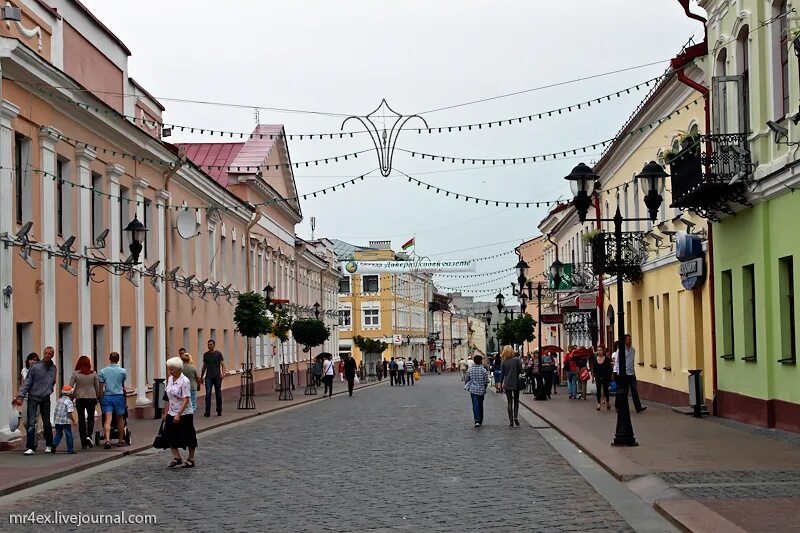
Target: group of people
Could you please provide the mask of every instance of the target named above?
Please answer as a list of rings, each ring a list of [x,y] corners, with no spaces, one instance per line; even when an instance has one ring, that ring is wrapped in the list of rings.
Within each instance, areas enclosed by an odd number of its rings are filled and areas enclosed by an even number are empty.
[[[381,366],[385,376],[387,371],[391,386],[405,386],[407,385],[414,386],[415,382],[415,377],[419,375],[420,369],[420,363],[416,358],[405,360],[401,357],[396,358],[392,357],[390,361],[382,360]]]
[[[117,434],[117,447],[126,447],[127,393],[126,385],[127,371],[120,364],[120,354],[114,351],[109,354],[109,364],[97,372],[88,356],[80,356],[68,383],[63,385],[53,411],[53,420],[51,425],[51,394],[55,391],[58,369],[53,361],[54,347],[46,346],[41,361],[37,353],[29,353],[20,374],[21,385],[11,405],[20,409],[19,423],[26,431],[25,456],[35,455],[38,446],[37,417],[41,418],[43,437],[45,441],[45,453],[55,453],[62,440],[66,440],[67,454],[75,453],[73,426],[77,425],[80,449],[93,448],[96,444],[93,436],[96,407],[99,403],[102,414],[104,449],[112,448],[112,422]],[[211,389],[216,391],[216,412],[219,417],[222,413],[221,383],[226,373],[223,356],[216,348],[214,340],[208,340],[208,351],[204,353],[202,371],[198,374],[191,354],[181,347],[178,357],[170,358],[166,363],[168,374],[164,397],[169,406],[163,413],[159,441],[163,448],[171,450],[173,457],[170,467],[181,465],[193,467],[197,442],[192,415],[197,411],[197,392],[204,384],[206,388],[205,417],[211,416]],[[189,454],[184,464],[178,448],[189,449]]]
[[[316,356],[312,369],[316,386],[324,385],[323,396],[333,397],[333,383],[336,375],[337,365],[333,360],[333,356],[329,353],[324,353]],[[338,364],[338,370],[341,382],[347,381],[349,397],[352,396],[355,383],[357,379],[357,363],[353,357],[345,354]]]
[[[495,382],[495,392],[506,394],[509,426],[518,426],[519,394],[525,388],[527,380],[536,379],[537,387],[544,387],[539,392],[548,398],[557,392],[559,377],[557,358],[552,352],[543,354],[540,363],[538,353],[521,358],[511,346],[506,346],[501,353],[485,362],[482,356],[478,355],[471,361],[463,359],[458,363],[465,389],[470,393],[475,427],[481,427],[484,418],[483,401],[491,382]],[[630,334],[624,337],[625,363],[625,376],[619,376],[619,342],[612,356],[602,349],[593,350],[572,345],[564,355],[562,364],[567,380],[569,399],[587,399],[587,383],[590,379],[596,385],[597,411],[605,404],[607,410],[611,410],[610,391],[612,382],[619,378],[624,379],[633,401],[636,412],[641,413],[647,409],[640,400],[635,372],[635,352]]]

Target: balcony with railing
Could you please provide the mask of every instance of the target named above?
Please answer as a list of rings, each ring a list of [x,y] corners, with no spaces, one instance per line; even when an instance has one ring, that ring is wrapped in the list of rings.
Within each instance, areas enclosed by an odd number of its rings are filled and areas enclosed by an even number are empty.
[[[753,167],[746,134],[719,134],[699,136],[684,143],[680,152],[666,157],[670,167],[671,181],[672,207],[686,209],[708,219],[718,221],[722,214],[734,214],[733,204],[750,206],[746,197],[747,185],[752,175]]]

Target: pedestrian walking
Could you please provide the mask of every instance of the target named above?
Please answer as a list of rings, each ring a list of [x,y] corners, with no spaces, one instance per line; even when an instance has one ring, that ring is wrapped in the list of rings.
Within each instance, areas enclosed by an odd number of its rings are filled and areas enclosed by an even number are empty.
[[[509,422],[509,427],[520,426],[518,419],[520,391],[524,385],[522,364],[511,346],[506,346],[503,350],[501,358],[502,388],[505,392],[507,400],[507,407]]]
[[[576,348],[576,346],[569,346],[567,352],[564,357],[564,362],[563,364],[567,377],[568,394],[570,399],[575,399],[577,395],[577,368],[572,359],[572,353]]]
[[[414,373],[415,371],[414,362],[410,359],[405,362],[406,375],[406,379],[409,384],[413,387],[415,382]]]
[[[315,386],[318,387],[322,384],[323,366],[323,356],[318,355],[315,360],[313,367],[313,371],[315,383]]]
[[[591,376],[588,367],[588,358],[591,353],[591,350],[583,347],[580,347],[572,353],[572,361],[575,365],[577,374],[577,398],[583,400],[587,400],[587,384]]]
[[[201,381],[194,363],[192,355],[184,350],[180,357],[183,363],[182,373],[186,376],[190,384],[190,401],[193,413],[197,411],[197,392],[201,385]]]
[[[554,377],[556,369],[555,359],[552,352],[545,352],[542,357],[542,371],[544,379],[544,390],[547,398],[550,398],[553,387]]]
[[[323,362],[323,382],[325,386],[324,389],[323,396],[327,393],[331,398],[333,389],[332,387],[335,374],[334,368],[334,364],[332,360],[332,355],[328,354],[326,359]]]
[[[381,382],[383,377],[383,365],[381,361],[380,361],[376,363],[375,364],[375,370],[376,376],[378,381]]]
[[[465,358],[463,356],[459,361],[458,365],[461,373],[461,380],[466,383],[466,377],[469,366]]]
[[[404,387],[406,384],[406,367],[404,359],[401,357],[397,357],[398,373],[398,385],[402,383]]]
[[[394,386],[395,384],[399,385],[399,381],[397,379],[398,365],[393,356],[389,364],[390,386]]]
[[[383,374],[384,378],[385,377],[389,376],[389,364],[387,360],[383,359],[381,363]]]
[[[78,429],[81,449],[90,448],[94,446],[93,438],[95,414],[96,407],[100,397],[100,384],[98,375],[91,365],[91,360],[88,356],[84,355],[79,358],[69,383],[73,390],[73,397],[78,419]]]
[[[23,454],[29,456],[35,454],[37,443],[36,420],[37,412],[41,416],[44,436],[46,444],[45,453],[49,453],[52,449],[53,437],[50,416],[50,398],[55,386],[57,370],[56,366],[52,361],[54,354],[53,346],[46,346],[43,352],[43,360],[34,364],[29,368],[24,381],[19,389],[17,397],[12,401],[12,405],[19,407],[23,404],[23,400],[27,397],[26,418],[26,450]]]
[[[492,362],[492,368],[493,376],[495,387],[495,393],[502,393],[502,359],[500,354],[496,354]]]
[[[344,382],[344,375],[345,365],[344,360],[340,360],[338,364],[338,371],[340,379],[340,382]]]
[[[441,357],[436,360],[436,372],[440,375],[443,371],[444,366],[444,362],[442,358]]]
[[[109,365],[100,370],[98,377],[101,387],[101,411],[103,415],[104,441],[104,449],[111,449],[110,436],[110,430],[113,417],[116,417],[119,438],[117,446],[121,447],[125,446],[124,433],[124,416],[127,409],[125,397],[125,382],[127,378],[127,371],[119,365],[120,356],[118,352],[111,352],[109,356]]]
[[[353,394],[354,383],[356,375],[357,365],[355,359],[350,355],[346,355],[343,363],[344,367],[344,374],[347,381],[348,393],[351,398]]]
[[[21,387],[25,380],[31,366],[40,360],[37,352],[30,352],[27,357],[24,365],[20,372],[20,378],[18,386]],[[27,397],[25,397],[19,410],[22,424],[26,429],[28,424],[27,419]]]
[[[632,338],[630,334],[626,334],[624,338],[624,346],[626,358],[625,371],[626,375],[624,377],[627,384],[637,413],[643,412],[648,408],[642,405],[638,393],[638,386],[635,374],[635,350],[632,346]],[[619,374],[619,344],[614,355],[614,374]]]
[[[489,380],[489,376],[488,371],[482,366],[483,358],[479,354],[474,357],[474,365],[469,369],[464,387],[470,394],[471,398],[474,422],[475,427],[478,428],[483,424],[484,416],[484,402]]]
[[[54,421],[56,432],[53,442],[51,453],[55,454],[62,437],[66,437],[67,451],[68,454],[74,454],[74,445],[72,429],[72,425],[77,422],[75,415],[75,408],[71,398],[73,391],[73,387],[69,385],[64,385],[61,391],[61,395],[57,401],[54,411]]]
[[[195,454],[197,446],[196,433],[193,422],[194,411],[191,405],[191,388],[189,379],[182,373],[184,362],[180,357],[172,357],[166,363],[169,376],[166,387],[166,392],[169,404],[167,409],[162,416],[164,425],[162,435],[162,445],[164,449],[170,449],[173,457],[168,467],[174,468],[184,463],[179,449],[188,449],[188,455],[183,468],[195,468]]]
[[[204,416],[209,418],[211,411],[211,397],[212,387],[215,391],[216,407],[217,416],[222,416],[222,392],[221,388],[223,379],[226,374],[226,370],[222,353],[215,348],[215,339],[210,339],[207,343],[208,351],[204,353],[201,377],[205,385],[205,409]]]
[[[597,410],[601,411],[601,401],[604,396],[606,405],[607,410],[610,410],[610,405],[609,390],[611,378],[613,371],[613,367],[610,359],[602,350],[598,350],[594,359],[592,367],[592,381],[596,384]]]

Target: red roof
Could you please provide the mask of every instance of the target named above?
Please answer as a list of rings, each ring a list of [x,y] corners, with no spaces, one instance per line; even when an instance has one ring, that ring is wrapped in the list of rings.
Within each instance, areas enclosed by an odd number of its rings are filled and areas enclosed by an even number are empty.
[[[233,160],[244,147],[245,143],[176,143],[175,146],[186,150],[186,157],[208,174],[223,187],[228,187],[228,172],[220,168],[209,168],[206,166],[223,167],[228,167]]]

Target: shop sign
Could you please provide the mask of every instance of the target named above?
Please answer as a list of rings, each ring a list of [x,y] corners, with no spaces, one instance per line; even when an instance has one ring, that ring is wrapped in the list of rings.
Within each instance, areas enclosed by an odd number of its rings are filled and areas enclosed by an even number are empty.
[[[576,303],[577,307],[581,310],[592,310],[596,309],[597,303],[597,293],[590,293],[580,294],[576,299]]]
[[[402,335],[394,335],[393,338],[393,344],[396,345],[401,345],[403,342]]]
[[[692,290],[701,284],[704,280],[705,274],[704,259],[702,257],[686,261],[680,263],[680,272],[681,282],[684,288],[688,290]]]
[[[556,314],[541,314],[541,324],[559,324],[563,323],[563,313],[558,313]]]

